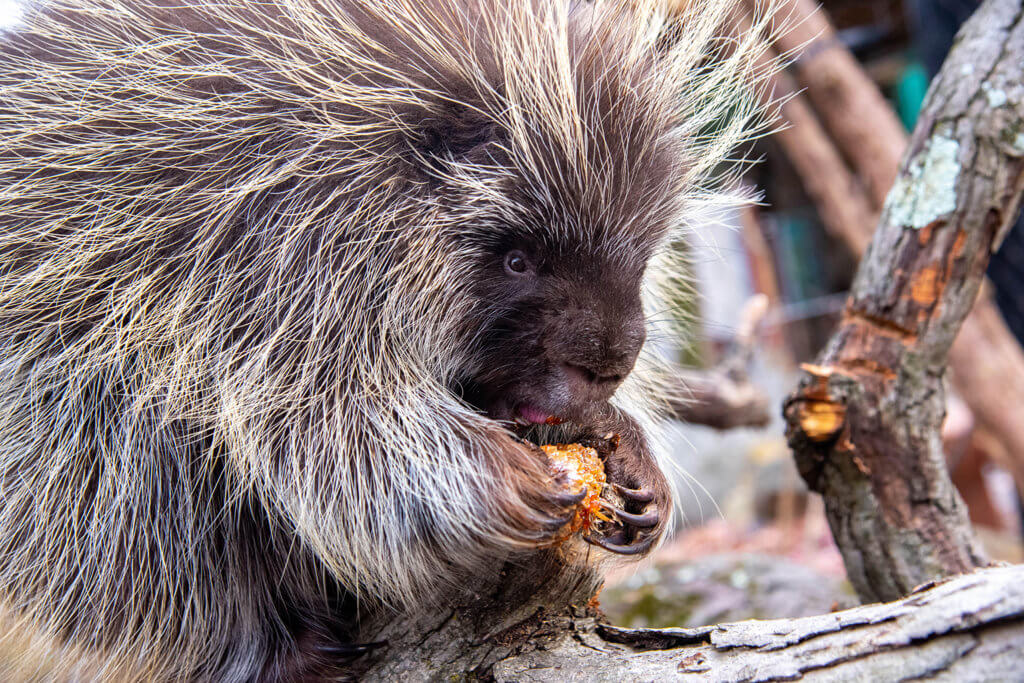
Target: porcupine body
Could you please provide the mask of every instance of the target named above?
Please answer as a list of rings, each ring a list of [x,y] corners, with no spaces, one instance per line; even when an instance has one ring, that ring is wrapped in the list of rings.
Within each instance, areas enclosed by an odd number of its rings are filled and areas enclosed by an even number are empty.
[[[270,680],[312,674],[323,652],[345,652],[354,601],[415,610],[425,594],[443,594],[463,576],[551,541],[573,505],[535,451],[511,432],[537,436],[532,424],[566,420],[548,439],[618,432],[624,442],[606,464],[610,480],[633,492],[626,524],[593,543],[615,555],[646,553],[667,523],[670,492],[644,435],[653,362],[642,354],[646,310],[663,309],[663,258],[689,207],[711,200],[709,173],[746,130],[753,113],[741,97],[750,61],[746,43],[721,52],[713,40],[729,2],[705,2],[672,28],[675,40],[665,44],[665,21],[651,3],[451,0],[222,0],[42,0],[24,5],[17,22],[0,30],[0,602],[16,623],[64,643],[65,675],[170,680]]]

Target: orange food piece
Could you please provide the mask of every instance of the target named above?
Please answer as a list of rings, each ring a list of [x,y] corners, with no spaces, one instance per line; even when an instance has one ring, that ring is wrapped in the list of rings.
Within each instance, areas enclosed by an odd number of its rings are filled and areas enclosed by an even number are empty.
[[[555,473],[564,473],[567,481],[567,490],[579,491],[581,486],[586,486],[587,494],[578,506],[576,514],[569,527],[569,534],[581,531],[590,531],[595,519],[613,521],[601,511],[601,494],[607,482],[604,466],[595,449],[576,444],[541,445],[542,450],[547,454]]]

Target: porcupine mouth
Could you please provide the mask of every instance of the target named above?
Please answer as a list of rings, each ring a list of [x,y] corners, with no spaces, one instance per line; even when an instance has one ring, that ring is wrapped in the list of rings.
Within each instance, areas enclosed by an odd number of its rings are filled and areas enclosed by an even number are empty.
[[[493,420],[519,437],[538,445],[557,445],[577,436],[584,436],[595,430],[594,418],[610,396],[586,391],[587,387],[574,382],[572,374],[562,369],[538,373],[526,373],[515,376],[480,376],[454,384],[451,389],[457,396],[483,415]]]
[[[578,422],[566,418],[553,411],[542,409],[538,405],[526,402],[517,404],[513,409],[513,416],[511,420],[499,420],[521,439],[528,441],[537,446],[558,444],[565,441],[565,429],[574,426],[581,426]]]
[[[565,440],[566,430],[575,427],[586,432],[586,415],[590,412],[585,404],[574,402],[565,390],[552,392],[553,396],[538,396],[538,390],[532,388],[524,390],[509,387],[493,400],[470,401],[474,406],[488,417],[508,428],[520,438],[528,440],[538,446],[561,443]]]

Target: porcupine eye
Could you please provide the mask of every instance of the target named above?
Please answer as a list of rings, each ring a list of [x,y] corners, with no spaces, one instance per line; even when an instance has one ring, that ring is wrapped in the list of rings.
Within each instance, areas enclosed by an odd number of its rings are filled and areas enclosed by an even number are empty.
[[[515,250],[506,254],[504,263],[506,272],[511,275],[515,276],[519,276],[527,274],[531,268],[529,261],[523,252]]]

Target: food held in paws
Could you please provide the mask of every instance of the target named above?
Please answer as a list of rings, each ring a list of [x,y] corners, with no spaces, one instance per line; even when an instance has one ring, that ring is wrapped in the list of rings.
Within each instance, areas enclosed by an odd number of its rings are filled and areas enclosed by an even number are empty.
[[[588,492],[579,504],[575,516],[569,526],[570,535],[579,531],[588,532],[595,523],[595,519],[611,522],[613,520],[602,512],[601,496],[607,481],[603,463],[594,448],[575,443],[571,444],[545,445],[540,448],[548,455],[554,473],[564,475],[567,490],[578,491],[584,486]]]

